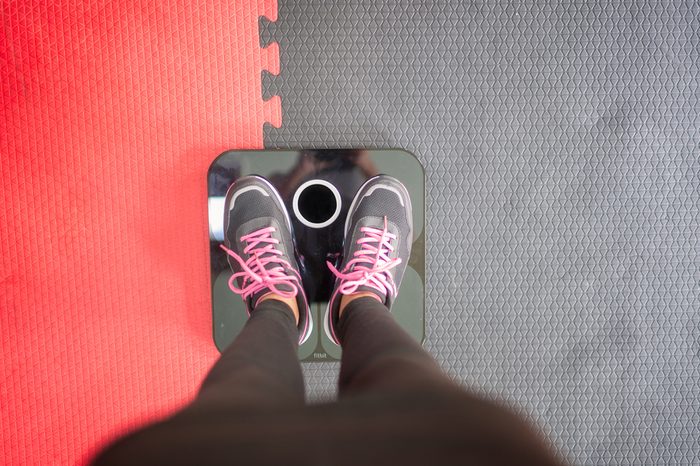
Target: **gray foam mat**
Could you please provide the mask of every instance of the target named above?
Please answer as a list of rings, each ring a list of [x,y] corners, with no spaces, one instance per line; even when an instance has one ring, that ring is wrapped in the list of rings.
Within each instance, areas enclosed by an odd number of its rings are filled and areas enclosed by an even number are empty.
[[[263,77],[265,92],[283,97],[283,128],[265,128],[267,147],[402,147],[416,153],[427,173],[427,334],[425,346],[451,375],[474,389],[518,406],[551,437],[559,450],[573,462],[588,464],[700,463],[700,117],[700,8],[697,2],[432,2],[358,2],[279,0],[279,22],[263,25],[262,40],[280,42],[282,70],[280,78]],[[334,397],[337,365],[309,364],[304,367],[311,399]]]

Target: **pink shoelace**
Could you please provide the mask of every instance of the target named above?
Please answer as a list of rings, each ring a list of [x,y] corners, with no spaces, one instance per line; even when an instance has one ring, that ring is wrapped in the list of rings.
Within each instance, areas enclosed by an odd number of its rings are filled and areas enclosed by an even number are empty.
[[[240,256],[223,245],[219,246],[237,261],[243,270],[232,275],[228,283],[230,290],[246,299],[262,290],[267,289],[286,298],[291,298],[297,295],[299,287],[300,277],[295,275],[291,275],[287,272],[297,273],[283,257],[283,253],[274,247],[280,242],[270,235],[277,230],[273,227],[267,227],[255,231],[241,237],[240,241],[247,244],[243,252],[250,256],[246,261]],[[279,290],[278,285],[286,285],[292,288],[292,291]],[[242,287],[237,287],[236,282],[237,278],[242,278]],[[269,267],[272,264],[276,266]]]
[[[354,253],[353,258],[347,263],[342,272],[338,271],[329,261],[327,265],[331,271],[341,281],[339,292],[346,295],[353,293],[361,286],[367,286],[375,289],[385,295],[396,296],[397,292],[393,278],[387,271],[401,263],[401,258],[390,259],[389,255],[395,248],[391,243],[397,236],[388,232],[388,222],[385,216],[383,229],[368,227],[361,227],[360,231],[365,235],[356,241],[362,247]]]

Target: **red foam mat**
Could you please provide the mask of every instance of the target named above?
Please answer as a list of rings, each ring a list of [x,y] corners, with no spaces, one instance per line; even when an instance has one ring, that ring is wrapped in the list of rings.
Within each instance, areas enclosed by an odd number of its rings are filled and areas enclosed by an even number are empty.
[[[0,364],[0,464],[70,464],[85,462],[109,439],[139,424],[164,415],[191,399],[217,354],[211,338],[205,176],[210,161],[226,148],[261,148],[263,122],[280,125],[281,113],[279,98],[264,102],[261,95],[261,70],[279,71],[277,47],[259,48],[258,16],[276,20],[276,0],[125,1],[59,0],[53,2],[2,0],[0,46],[0,203],[0,341],[3,349]]]

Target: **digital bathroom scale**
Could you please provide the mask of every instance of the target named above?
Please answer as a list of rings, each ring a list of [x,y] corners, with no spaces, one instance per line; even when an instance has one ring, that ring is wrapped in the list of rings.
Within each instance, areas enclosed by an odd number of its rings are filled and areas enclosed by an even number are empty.
[[[414,236],[411,256],[392,311],[398,323],[410,334],[420,342],[424,339],[425,292],[424,285],[425,263],[425,185],[423,168],[415,156],[403,150],[325,149],[292,151],[272,150],[227,151],[215,159],[208,170],[208,202],[213,328],[214,342],[220,351],[227,347],[244,326],[247,316],[243,300],[229,289],[228,284],[231,273],[225,252],[219,247],[223,242],[224,199],[228,188],[238,177],[254,174],[267,178],[280,193],[291,216],[302,277],[314,324],[312,336],[299,348],[299,359],[303,361],[327,361],[340,359],[341,351],[325,334],[323,320],[327,304],[335,279],[325,264],[327,260],[334,263],[342,251],[345,219],[352,200],[359,187],[369,178],[378,174],[387,174],[401,180],[410,193],[413,207]]]

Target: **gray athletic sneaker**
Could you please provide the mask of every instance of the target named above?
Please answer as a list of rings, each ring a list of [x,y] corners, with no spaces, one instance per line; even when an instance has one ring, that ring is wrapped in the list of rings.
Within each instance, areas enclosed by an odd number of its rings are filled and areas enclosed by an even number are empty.
[[[296,297],[299,313],[299,344],[305,343],[312,331],[313,324],[295,256],[291,221],[280,195],[268,180],[259,176],[246,176],[238,179],[230,187],[226,195],[224,220],[225,244],[220,246],[228,255],[228,261],[233,273],[229,281],[229,288],[244,299],[248,314],[252,313],[259,299],[270,291],[288,298]]]
[[[396,297],[410,254],[413,238],[412,212],[410,196],[406,188],[398,179],[385,175],[378,175],[368,180],[358,191],[350,207],[345,225],[345,241],[341,265],[337,269],[330,261],[327,265],[336,277],[336,282],[327,307],[324,323],[326,334],[335,344],[340,344],[336,330],[341,296],[364,291],[372,292],[390,309]]]

